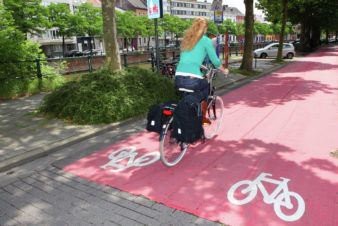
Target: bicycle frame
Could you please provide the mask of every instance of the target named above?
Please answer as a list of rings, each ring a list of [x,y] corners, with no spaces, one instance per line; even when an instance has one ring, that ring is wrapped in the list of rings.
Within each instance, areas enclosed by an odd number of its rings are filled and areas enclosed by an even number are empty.
[[[243,193],[249,192],[251,190],[255,189],[255,187],[258,187],[264,197],[263,200],[266,204],[271,204],[275,202],[278,195],[282,190],[284,194],[289,194],[287,183],[291,180],[286,178],[281,177],[279,178],[283,179],[282,181],[274,180],[276,179],[267,178],[267,176],[272,176],[272,174],[265,173],[261,173],[254,181],[253,180],[249,187],[245,189],[244,188]],[[271,183],[276,184],[279,186],[270,194],[269,195],[262,182],[262,181],[268,182]],[[289,195],[287,195],[285,199],[286,200],[281,203],[283,203],[285,207],[289,208],[289,209],[293,207]]]

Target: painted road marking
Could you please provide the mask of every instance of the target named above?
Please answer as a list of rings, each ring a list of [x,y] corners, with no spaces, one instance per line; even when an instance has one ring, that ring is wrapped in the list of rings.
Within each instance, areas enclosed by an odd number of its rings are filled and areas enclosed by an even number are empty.
[[[106,164],[99,167],[105,169],[108,167],[112,167],[115,169],[110,169],[111,172],[117,173],[122,171],[131,167],[139,167],[148,165],[153,163],[159,160],[160,156],[159,152],[152,152],[144,155],[137,158],[138,152],[136,152],[136,147],[127,147],[116,150],[107,157],[111,160]]]
[[[257,190],[259,189],[263,196],[263,201],[267,204],[274,204],[274,210],[277,216],[281,219],[285,221],[295,221],[301,218],[305,211],[305,203],[302,197],[298,194],[294,192],[290,192],[287,185],[290,179],[281,177],[282,181],[280,181],[273,179],[267,177],[273,175],[266,173],[261,173],[254,181],[246,180],[240,181],[231,186],[228,192],[227,197],[230,202],[237,205],[241,205],[246,204],[253,200],[257,194]],[[289,215],[282,213],[281,207],[286,207],[287,209],[291,209],[295,206],[291,202],[291,197],[294,197],[297,201],[297,208],[294,214]],[[274,191],[269,195],[267,191],[262,183],[262,181],[278,185]],[[248,196],[243,199],[239,199],[235,198],[235,194],[237,189],[243,185],[247,185],[241,191],[242,194],[248,194]]]

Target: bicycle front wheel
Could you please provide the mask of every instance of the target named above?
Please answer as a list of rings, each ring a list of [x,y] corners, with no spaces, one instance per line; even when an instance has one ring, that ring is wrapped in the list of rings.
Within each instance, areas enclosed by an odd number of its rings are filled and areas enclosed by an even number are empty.
[[[171,124],[173,120],[173,116],[166,125],[165,131],[161,141],[160,142],[160,157],[162,161],[165,165],[170,167],[175,165],[181,160],[185,153],[187,149],[188,145],[182,142],[177,142],[176,139],[172,138],[171,135],[173,131],[172,132]]]
[[[211,123],[212,124],[203,125],[205,138],[208,139],[210,139],[214,137],[217,133],[221,125],[223,117],[224,112],[223,110],[224,106],[222,98],[218,97],[220,96],[215,96],[217,97],[215,98],[208,104],[206,116],[208,118]]]

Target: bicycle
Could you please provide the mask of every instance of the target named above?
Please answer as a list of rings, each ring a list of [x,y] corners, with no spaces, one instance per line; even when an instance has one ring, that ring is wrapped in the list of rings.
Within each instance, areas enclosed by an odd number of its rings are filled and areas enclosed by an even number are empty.
[[[183,142],[177,142],[175,138],[172,137],[172,131],[173,113],[177,105],[171,105],[164,108],[162,112],[164,120],[163,126],[160,135],[160,159],[165,165],[170,167],[175,165],[182,159],[188,148],[188,144]],[[202,65],[201,69],[207,72],[204,74],[206,75],[210,89],[207,101],[207,112],[206,116],[210,121],[211,123],[207,125],[203,125],[204,133],[204,137],[207,139],[212,139],[217,133],[219,129],[222,122],[223,114],[223,101],[220,97],[215,94],[215,88],[212,81],[215,79],[217,69],[213,69]],[[189,89],[179,88],[179,91],[188,93],[192,93],[195,91]]]
[[[169,78],[174,78],[176,70],[176,63],[177,65],[178,61],[163,61],[161,62],[160,63],[160,71],[162,75],[164,75]]]

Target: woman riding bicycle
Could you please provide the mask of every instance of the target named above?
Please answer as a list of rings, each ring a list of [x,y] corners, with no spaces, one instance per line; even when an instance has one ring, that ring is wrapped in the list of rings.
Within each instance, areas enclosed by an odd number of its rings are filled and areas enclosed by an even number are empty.
[[[209,93],[209,89],[208,82],[203,78],[203,74],[201,73],[200,68],[207,54],[213,65],[218,69],[225,75],[229,73],[228,69],[225,69],[218,58],[211,39],[208,38],[205,34],[207,30],[208,26],[208,21],[204,18],[197,18],[190,27],[187,31],[182,41],[181,51],[180,56],[180,60],[176,70],[175,77],[175,89],[184,88],[194,90],[195,95],[200,98],[203,115],[203,124],[210,124],[210,121],[205,117],[207,106],[207,98]]]

